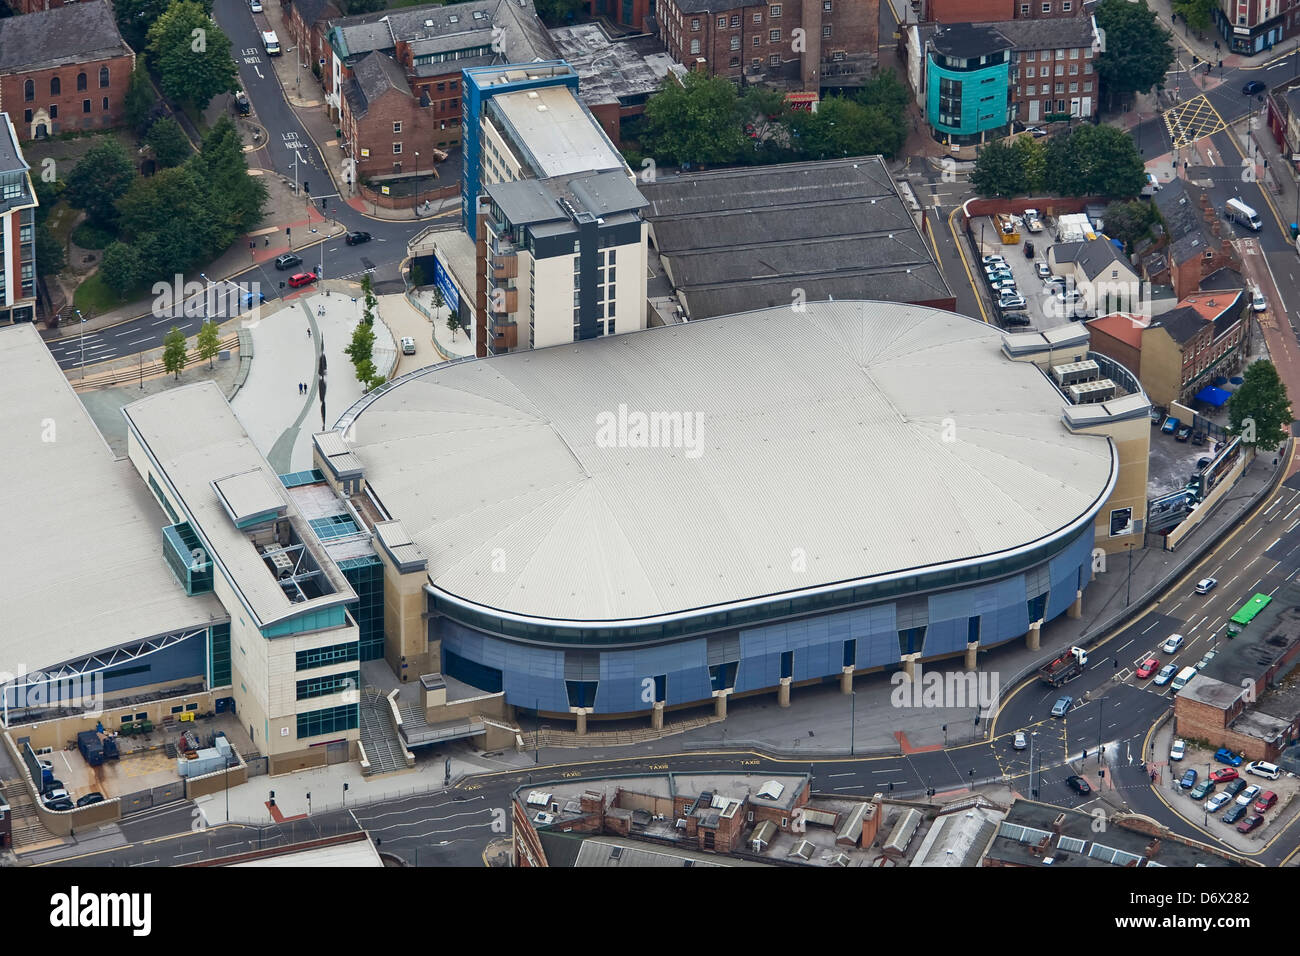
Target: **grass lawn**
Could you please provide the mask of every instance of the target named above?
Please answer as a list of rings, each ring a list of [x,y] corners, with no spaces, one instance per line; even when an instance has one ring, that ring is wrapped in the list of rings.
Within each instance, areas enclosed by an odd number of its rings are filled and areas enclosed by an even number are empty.
[[[100,274],[96,273],[78,286],[74,294],[74,306],[85,314],[100,315],[118,308],[125,304],[103,283]],[[148,294],[149,285],[142,285],[126,298],[127,303]]]

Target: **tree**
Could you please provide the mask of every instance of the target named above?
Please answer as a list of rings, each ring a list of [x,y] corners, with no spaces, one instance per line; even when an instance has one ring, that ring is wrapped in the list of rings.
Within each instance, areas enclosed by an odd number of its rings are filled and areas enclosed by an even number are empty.
[[[152,148],[159,165],[164,168],[178,166],[191,156],[192,150],[191,144],[179,124],[173,118],[165,117],[154,123],[145,138],[145,142]]]
[[[150,63],[157,73],[163,94],[170,99],[190,104],[201,111],[216,94],[237,91],[237,70],[231,55],[231,42],[197,0],[174,0],[149,29],[147,47]]]
[[[1172,7],[1174,12],[1181,17],[1193,28],[1200,30],[1207,30],[1211,25],[1213,12],[1217,7],[1215,0],[1173,0]]]
[[[174,374],[175,378],[179,379],[179,374],[185,367],[187,358],[186,337],[176,326],[172,326],[164,339],[163,365],[165,370]]]
[[[1154,13],[1143,0],[1135,3],[1128,0],[1103,0],[1096,9],[1095,18],[1104,35],[1103,49],[1097,59],[1097,69],[1102,85],[1113,105],[1114,97],[1146,92],[1155,87],[1163,88],[1164,77],[1175,58],[1170,32],[1161,27]]]
[[[1152,225],[1158,220],[1158,210],[1153,203],[1134,200],[1112,202],[1107,207],[1104,218],[1106,234],[1112,238],[1117,239],[1131,246],[1149,234]]]
[[[1286,428],[1292,421],[1291,404],[1284,384],[1281,380],[1273,363],[1267,360],[1259,360],[1247,366],[1243,376],[1243,382],[1228,401],[1229,432],[1241,436],[1243,444],[1254,445],[1266,451],[1274,451],[1288,435]]]
[[[35,229],[35,254],[37,273],[44,275],[52,275],[62,272],[66,264],[64,246],[52,232],[47,223],[40,223]]]
[[[979,196],[1007,198],[1024,193],[1026,189],[1026,177],[1023,163],[1024,157],[1020,150],[1008,145],[1002,140],[995,140],[984,145],[978,153],[974,169],[970,176],[971,185]]]
[[[412,287],[417,289],[424,284],[424,276],[422,266],[417,262],[413,262],[410,271],[410,280]]]
[[[880,107],[890,114],[898,117],[900,121],[905,113],[911,100],[911,95],[907,87],[892,70],[882,69],[878,75],[863,86],[856,95],[856,100],[865,107]]]
[[[144,277],[143,268],[138,252],[132,245],[116,240],[104,250],[99,270],[102,281],[121,300],[141,283]]]
[[[138,132],[144,131],[157,102],[157,97],[147,72],[143,58],[138,58],[124,100],[125,117],[128,123]]]
[[[220,350],[220,340],[218,327],[215,320],[209,319],[201,327],[196,340],[200,357],[209,360],[209,368],[212,368],[212,360]]]
[[[1023,173],[1023,181],[1024,191],[1030,195],[1039,195],[1044,191],[1047,149],[1043,140],[1030,136],[1020,136],[1014,141],[1013,148],[1018,157]]]
[[[1080,157],[1087,194],[1111,197],[1132,197],[1138,195],[1146,181],[1145,167],[1130,133],[1113,126],[1085,124],[1076,128],[1070,138],[1069,148]]]
[[[68,177],[64,196],[73,207],[85,210],[96,225],[102,228],[110,228],[117,220],[116,201],[126,193],[136,179],[136,171],[131,158],[119,141],[113,138],[104,138],[92,145],[77,163]]]
[[[137,180],[118,203],[120,228],[138,249],[142,261],[152,269],[170,275],[175,271],[185,271],[206,261],[223,251],[233,242],[236,231],[200,178],[188,163],[181,167],[163,170],[153,177]]]
[[[235,234],[248,231],[260,221],[263,207],[268,197],[267,187],[263,178],[249,176],[247,162],[238,133],[232,121],[223,115],[205,136],[200,153],[192,158],[188,165],[205,185],[213,208],[219,210],[222,222]]]
[[[366,272],[362,279],[361,286],[363,294],[363,310],[362,323],[369,327],[373,327],[377,299],[373,292],[370,274]]]
[[[647,101],[645,109],[645,129],[642,139],[643,151],[661,165],[672,165],[684,163],[715,164],[731,162],[740,154],[746,143],[735,86],[727,79],[692,70],[679,83],[674,74],[668,74],[661,89]]]
[[[138,51],[144,48],[148,31],[169,6],[172,0],[114,0],[113,7],[119,29],[123,37],[133,49]],[[212,0],[199,0],[206,14],[212,12]]]
[[[60,180],[47,181],[39,176],[32,178],[33,187],[39,204],[35,211],[35,223],[39,225],[47,220],[54,205],[62,198],[66,188],[66,184]]]
[[[372,326],[363,321],[358,323],[354,330],[351,342],[345,349],[352,361],[359,381],[363,384],[373,377],[374,371],[372,360],[375,335]],[[363,374],[362,367],[363,363],[370,365],[369,372]]]

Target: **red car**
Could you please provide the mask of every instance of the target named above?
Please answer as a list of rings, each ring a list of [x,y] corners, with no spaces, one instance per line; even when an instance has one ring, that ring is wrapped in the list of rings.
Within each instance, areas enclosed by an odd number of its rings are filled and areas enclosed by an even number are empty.
[[[1238,779],[1239,775],[1235,769],[1231,768],[1223,768],[1213,772],[1209,775],[1209,779],[1216,783],[1223,783]]]
[[[310,284],[316,281],[316,276],[312,273],[298,273],[290,277],[287,284],[292,288],[299,288]]]
[[[1152,658],[1146,660],[1137,668],[1136,673],[1137,677],[1144,679],[1148,678],[1159,668],[1160,664],[1157,659]]]
[[[1254,808],[1257,813],[1262,814],[1272,807],[1277,801],[1277,796],[1275,792],[1271,791],[1264,791],[1256,803]]]
[[[1237,826],[1238,833],[1249,833],[1263,824],[1263,819],[1262,815],[1254,814],[1241,821]]]

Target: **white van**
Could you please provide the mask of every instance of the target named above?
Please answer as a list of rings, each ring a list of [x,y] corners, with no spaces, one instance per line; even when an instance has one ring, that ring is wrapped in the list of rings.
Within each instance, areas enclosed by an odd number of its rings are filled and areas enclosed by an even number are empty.
[[[1187,666],[1180,670],[1171,683],[1171,689],[1175,692],[1180,690],[1198,673],[1195,666]]]
[[[1255,211],[1239,199],[1234,198],[1228,200],[1225,205],[1225,216],[1230,220],[1258,232],[1262,229],[1262,223]]]
[[[281,54],[280,46],[277,34],[273,31],[263,31],[261,34],[262,40],[266,53],[270,56],[277,56]]]

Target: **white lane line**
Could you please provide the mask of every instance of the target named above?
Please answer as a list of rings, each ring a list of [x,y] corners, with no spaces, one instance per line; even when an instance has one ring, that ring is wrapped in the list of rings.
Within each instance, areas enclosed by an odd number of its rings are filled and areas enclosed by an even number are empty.
[[[1262,532],[1263,528],[1263,526],[1259,526],[1253,534],[1249,536],[1247,540],[1249,541],[1253,541],[1253,540],[1258,534]]]
[[[859,784],[855,785],[851,785],[842,787],[838,787],[834,788],[835,791],[839,791],[856,789],[860,789],[865,785]]]
[[[1180,600],[1177,604],[1170,608],[1171,613],[1177,610],[1184,602]]]
[[[1256,587],[1262,582],[1262,576],[1247,590],[1254,592]]]
[[[1228,556],[1227,560],[1231,560],[1238,553],[1243,549],[1240,545],[1233,553]]]
[[[1290,575],[1287,576],[1286,581],[1290,581],[1292,577],[1294,577],[1298,570],[1300,572],[1300,567],[1296,568],[1298,569],[1292,571]]]
[[[1135,642],[1136,639],[1133,639],[1128,642],[1117,649],[1115,653],[1117,655],[1123,651],[1126,648]]]
[[[1265,551],[1271,550],[1275,546],[1281,541],[1280,537],[1276,539],[1270,544],[1266,547]]]
[[[1158,622],[1154,622],[1145,629],[1139,633],[1144,634],[1148,632],[1157,626]]]
[[[847,773],[831,774],[828,775],[829,778],[836,778],[849,776],[853,776],[856,774],[853,772],[845,772]]]

